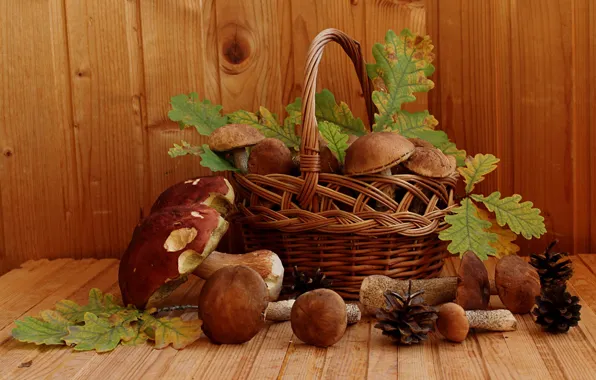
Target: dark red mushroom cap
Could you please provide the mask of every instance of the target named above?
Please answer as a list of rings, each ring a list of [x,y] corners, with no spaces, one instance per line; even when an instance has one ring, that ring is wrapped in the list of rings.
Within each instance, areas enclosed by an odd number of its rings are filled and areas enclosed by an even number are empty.
[[[187,276],[213,251],[228,228],[228,224],[214,208],[203,205],[173,207],[162,209],[146,218],[136,227],[130,243],[121,260],[119,270],[119,284],[125,305],[133,304],[138,308],[144,308],[149,304],[153,304],[166,297],[178,286],[185,281]]]
[[[228,180],[221,176],[213,176],[211,177],[200,177],[189,179],[174,185],[162,192],[153,205],[151,209],[151,213],[168,207],[179,206],[189,206],[197,204],[203,204],[215,208],[224,218],[234,203],[234,190]]]

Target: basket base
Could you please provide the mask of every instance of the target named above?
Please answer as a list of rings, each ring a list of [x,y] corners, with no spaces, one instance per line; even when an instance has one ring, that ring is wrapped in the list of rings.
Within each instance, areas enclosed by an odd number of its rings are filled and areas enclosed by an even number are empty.
[[[296,265],[300,271],[314,271],[319,267],[332,282],[331,288],[347,300],[358,300],[361,283],[368,275],[383,275],[396,279],[414,279],[439,277],[445,260],[449,255],[446,249],[447,243],[438,239],[436,234],[419,237],[408,237],[396,234],[376,237],[343,234],[339,235],[315,233],[288,234],[275,230],[255,229],[243,224],[242,230],[246,252],[262,249],[268,249],[277,253],[284,265],[286,273],[284,283],[293,281],[289,275]]]

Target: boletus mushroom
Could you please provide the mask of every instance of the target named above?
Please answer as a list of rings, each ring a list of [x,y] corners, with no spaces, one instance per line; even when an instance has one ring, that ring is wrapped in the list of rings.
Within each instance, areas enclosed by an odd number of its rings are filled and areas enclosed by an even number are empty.
[[[201,262],[213,251],[228,228],[228,224],[215,209],[204,205],[189,205],[191,206],[169,207],[151,214],[135,228],[131,241],[121,260],[119,270],[119,284],[125,305],[132,304],[139,308],[154,304],[165,298],[178,286],[185,281],[188,274],[192,273]]]
[[[202,204],[216,209],[224,218],[233,206],[235,196],[233,188],[227,179],[221,176],[214,176],[210,177],[196,177],[180,182],[169,187],[158,196],[151,209],[151,214],[167,207],[180,206],[190,206],[196,204]]]
[[[415,147],[408,139],[394,132],[374,132],[360,137],[350,145],[346,152],[344,168],[345,175],[360,175],[377,174],[387,176],[391,175],[391,168],[407,160],[414,151]],[[395,190],[393,185],[387,185],[383,191],[389,198],[394,199]],[[378,201],[375,207],[379,210],[385,210],[387,206]]]
[[[265,314],[268,304],[268,294],[266,286],[260,275],[255,271],[245,266],[230,266],[217,270],[204,284],[199,297],[199,316],[203,321],[203,331],[212,342],[222,344],[240,344],[248,341],[254,337],[265,324]]]
[[[517,321],[511,312],[505,309],[493,310],[473,310],[465,311],[460,305],[453,303],[444,303],[439,309],[438,314],[438,318],[436,323],[438,331],[448,340],[455,342],[462,342],[466,337],[470,328],[492,331],[514,331],[517,327]]]
[[[231,124],[217,128],[208,138],[209,147],[214,151],[221,152],[229,152],[232,154],[235,167],[243,173],[247,173],[247,165],[248,155],[245,148],[252,146],[265,139],[265,136],[258,130],[250,125],[242,124]]]
[[[410,171],[425,177],[438,178],[443,178],[452,174],[456,169],[457,164],[455,157],[446,155],[440,150],[434,147],[420,146],[422,147],[416,147],[412,155],[402,164]]]
[[[291,152],[287,146],[280,140],[273,138],[266,138],[255,145],[251,150],[248,162],[248,172],[252,174],[268,175],[269,174],[290,174],[294,165]]]
[[[291,315],[291,326],[294,333],[299,339],[308,344],[320,347],[328,347],[338,342],[344,334],[347,326],[347,320],[346,305],[342,298],[335,292],[329,289],[317,289],[312,291],[305,293],[298,297],[292,308]]]
[[[500,298],[507,309],[514,313],[519,314],[529,313],[535,304],[535,299],[540,293],[540,282],[539,277],[535,269],[528,263],[518,256],[512,255],[504,257],[498,261],[495,270],[495,281],[497,290]]]
[[[319,138],[320,152],[320,161],[321,173],[340,173],[342,170],[342,165],[337,158],[333,153],[328,146],[327,142],[323,138]],[[353,135],[350,135],[347,142],[348,148],[355,141],[359,138]]]
[[[199,315],[203,322],[203,328],[206,334],[213,342],[223,344],[236,344],[246,342],[256,335],[266,320],[273,321],[289,321],[295,300],[286,300],[274,302],[268,302],[266,286],[261,276],[254,270],[243,265],[223,267],[215,272],[206,280],[199,297]],[[348,323],[356,323],[362,318],[358,306],[351,304],[344,307],[344,313],[349,316]],[[265,302],[261,302],[265,296]]]
[[[466,251],[463,256],[458,271],[458,282],[455,301],[458,304],[465,310],[482,310],[487,309],[490,301],[490,287],[488,271],[483,263],[477,255],[470,251]]]

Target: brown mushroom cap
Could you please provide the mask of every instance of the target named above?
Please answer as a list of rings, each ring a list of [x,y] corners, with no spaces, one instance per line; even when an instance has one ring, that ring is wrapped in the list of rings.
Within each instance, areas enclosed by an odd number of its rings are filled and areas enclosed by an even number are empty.
[[[249,173],[254,174],[266,175],[275,173],[280,174],[288,174],[291,172],[293,165],[292,154],[288,147],[280,140],[273,138],[266,138],[254,146],[251,151],[248,161],[248,169]]]
[[[143,220],[135,229],[129,245],[120,262],[119,271],[119,285],[125,305],[134,304],[138,309],[156,303],[166,297],[178,286],[185,281],[187,276],[213,251],[228,228],[228,224],[215,209],[202,205],[169,207],[152,214]]]
[[[230,151],[236,149],[254,145],[266,138],[260,131],[250,125],[242,124],[230,124],[218,128],[209,135],[208,140],[208,145],[212,150],[221,152],[224,151]]]
[[[218,270],[205,282],[199,297],[199,314],[203,322],[203,331],[212,342],[222,344],[239,344],[248,341],[258,333],[265,323],[265,311],[268,305],[268,292],[265,283],[259,274],[252,269],[245,266],[228,266]]]
[[[465,340],[469,331],[469,322],[464,310],[460,305],[450,302],[442,305],[439,309],[436,323],[438,331],[448,340],[455,342],[461,342]]]
[[[295,335],[304,342],[308,344],[320,347],[327,347],[333,345],[341,339],[345,332],[347,325],[347,319],[346,306],[344,300],[334,291],[327,289],[317,289],[303,294],[296,299],[291,311],[291,326]]]
[[[348,175],[371,174],[380,172],[392,167],[408,159],[415,149],[414,145],[406,138],[394,132],[374,132],[360,137],[353,143],[349,147],[346,152],[344,172]]]
[[[151,209],[151,214],[165,208],[175,206],[190,206],[196,204],[203,204],[207,206],[215,208],[224,218],[233,206],[234,202],[234,191],[228,180],[221,176],[215,176],[211,177],[200,177],[192,178],[174,185],[162,192],[153,205]]]
[[[488,272],[485,266],[478,256],[471,251],[467,251],[463,255],[458,272],[458,283],[455,302],[465,310],[483,310],[488,309],[488,305],[490,301],[490,285]]]
[[[434,145],[431,143],[425,140],[418,138],[408,138],[409,141],[412,142],[415,147],[421,147],[430,148],[434,148]]]
[[[524,314],[530,312],[534,305],[536,296],[540,295],[540,282],[539,277],[535,269],[528,263],[518,256],[510,255],[502,258],[498,261],[495,270],[495,282],[499,296],[505,307],[515,314]]]
[[[435,178],[443,178],[448,176],[454,172],[456,168],[456,161],[454,157],[445,155],[441,150],[433,147],[417,147],[414,152],[404,164],[406,168],[415,173],[423,176]]]

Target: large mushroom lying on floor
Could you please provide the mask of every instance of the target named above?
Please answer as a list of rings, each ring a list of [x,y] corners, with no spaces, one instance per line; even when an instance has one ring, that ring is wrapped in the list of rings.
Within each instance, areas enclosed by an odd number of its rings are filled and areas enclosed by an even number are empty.
[[[143,308],[156,304],[167,296],[193,272],[203,278],[207,278],[221,267],[240,264],[255,268],[265,281],[269,299],[274,300],[279,296],[283,280],[283,266],[278,256],[271,251],[263,250],[240,255],[232,255],[214,251],[228,227],[228,223],[216,209],[207,205],[218,205],[218,209],[226,212],[232,207],[234,199],[231,187],[227,181],[219,176],[192,179],[173,186],[162,193],[154,205],[153,212],[136,227],[130,243],[121,260],[119,271],[119,284],[125,304],[132,304],[139,308]]]

